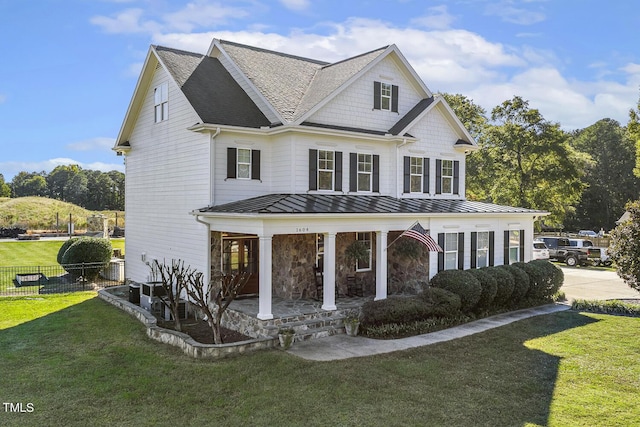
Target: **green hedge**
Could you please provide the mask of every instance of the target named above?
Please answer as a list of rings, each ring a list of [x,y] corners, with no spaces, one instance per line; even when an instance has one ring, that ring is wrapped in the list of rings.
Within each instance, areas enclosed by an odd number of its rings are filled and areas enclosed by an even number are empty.
[[[506,269],[496,266],[494,267],[486,267],[480,270],[482,270],[493,276],[497,284],[497,291],[493,303],[493,307],[500,308],[510,305],[510,299],[514,289],[514,277]]]
[[[84,273],[85,280],[94,280],[111,258],[113,250],[109,240],[103,238],[81,237],[71,243],[64,252],[61,258],[61,265],[73,276],[77,277]],[[84,263],[91,264],[99,264],[94,266],[84,268],[80,270],[76,267],[70,268],[66,267]]]
[[[529,290],[526,297],[534,301],[551,299],[555,293],[557,293],[563,282],[564,276],[562,270],[545,260],[536,260],[526,263],[516,263],[513,265],[525,271],[529,277],[530,281],[529,285]]]
[[[429,317],[432,313],[432,308],[416,295],[411,297],[390,297],[382,300],[372,301],[368,301],[362,306],[361,323],[364,326],[378,326],[390,323],[403,323],[417,321]]]
[[[418,295],[430,309],[433,317],[448,317],[457,316],[460,314],[461,304],[461,300],[458,295],[441,288],[427,287],[423,292]]]
[[[633,304],[617,300],[609,300],[605,301],[597,300],[574,300],[572,304],[572,309],[580,311],[599,313],[640,317],[640,304]]]
[[[467,271],[459,270],[444,270],[437,273],[430,281],[430,285],[437,288],[441,288],[449,291],[459,296],[461,300],[461,311],[464,313],[469,313],[475,308],[482,294],[482,289],[481,285],[473,275]]]
[[[514,280],[514,287],[511,295],[509,299],[510,305],[515,305],[525,298],[529,290],[530,286],[530,279],[528,274],[524,270],[520,268],[515,265],[503,265],[496,268],[502,268],[509,272],[513,276]]]
[[[497,281],[493,276],[482,269],[471,269],[467,271],[475,277],[481,285],[482,289],[481,295],[476,306],[476,310],[485,310],[491,307],[497,292]]]

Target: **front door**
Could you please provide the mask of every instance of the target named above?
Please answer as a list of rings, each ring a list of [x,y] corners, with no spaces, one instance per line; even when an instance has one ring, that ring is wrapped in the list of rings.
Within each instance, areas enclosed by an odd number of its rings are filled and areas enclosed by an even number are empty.
[[[232,274],[242,272],[247,272],[251,274],[250,279],[239,294],[257,294],[259,290],[259,267],[258,239],[253,237],[227,237],[223,239],[223,272],[226,274]]]

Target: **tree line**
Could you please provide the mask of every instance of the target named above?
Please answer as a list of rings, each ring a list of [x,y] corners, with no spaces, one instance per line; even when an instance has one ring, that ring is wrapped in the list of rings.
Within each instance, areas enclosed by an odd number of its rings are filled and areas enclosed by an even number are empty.
[[[124,210],[125,186],[125,177],[124,173],[117,171],[102,172],[102,171],[84,169],[77,165],[61,165],[53,169],[50,173],[42,172],[27,172],[23,171],[14,176],[10,183],[5,182],[4,177],[0,173],[0,197],[15,197],[38,196],[51,198],[72,203],[90,210],[115,210],[120,211]]]
[[[568,132],[561,129],[560,124],[546,120],[538,110],[529,107],[528,101],[516,96],[493,108],[489,116],[485,110],[463,95],[442,94],[481,148],[467,157],[466,168],[467,199],[549,211],[550,215],[543,219],[544,226],[566,230],[591,229],[597,231],[601,229],[611,230],[624,212],[628,202],[638,199],[640,168],[640,103],[629,111],[629,121],[625,127],[615,120],[605,118],[586,128]]]

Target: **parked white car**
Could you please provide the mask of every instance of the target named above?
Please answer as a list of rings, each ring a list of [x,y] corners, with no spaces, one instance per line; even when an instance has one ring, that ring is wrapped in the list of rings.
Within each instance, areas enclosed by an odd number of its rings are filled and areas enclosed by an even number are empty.
[[[532,259],[536,260],[540,259],[547,260],[549,259],[549,250],[545,243],[543,241],[539,240],[534,240],[533,243]]]

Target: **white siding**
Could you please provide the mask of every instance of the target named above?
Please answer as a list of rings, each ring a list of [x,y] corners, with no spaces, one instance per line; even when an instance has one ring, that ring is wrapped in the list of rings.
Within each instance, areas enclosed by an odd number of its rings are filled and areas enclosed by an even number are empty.
[[[414,87],[405,77],[393,59],[387,57],[352,84],[309,118],[308,121],[318,123],[384,131],[388,130],[422,99],[416,91]],[[379,81],[399,86],[399,95],[398,112],[378,110],[373,110],[373,81]]]
[[[136,281],[146,281],[150,268],[142,262],[141,256],[145,252],[147,261],[155,258],[159,260],[183,259],[187,264],[202,271],[207,271],[208,236],[205,226],[196,222],[190,211],[207,205],[209,200],[209,151],[208,136],[196,134],[185,129],[199,120],[182,93],[162,69],[158,69],[146,94],[144,102],[130,139],[131,151],[126,157],[126,277]],[[153,88],[163,82],[169,82],[169,120],[154,124],[153,111]]]
[[[418,139],[417,142],[408,144],[401,148],[400,157],[407,156],[430,158],[429,194],[421,195],[406,195],[406,197],[465,198],[465,154],[455,151],[454,144],[459,138],[439,109],[435,107],[407,131]],[[459,195],[436,195],[436,175],[435,164],[436,159],[460,161],[459,182]],[[403,169],[399,168],[397,175],[398,182],[402,185]],[[401,186],[398,194],[403,194]]]

